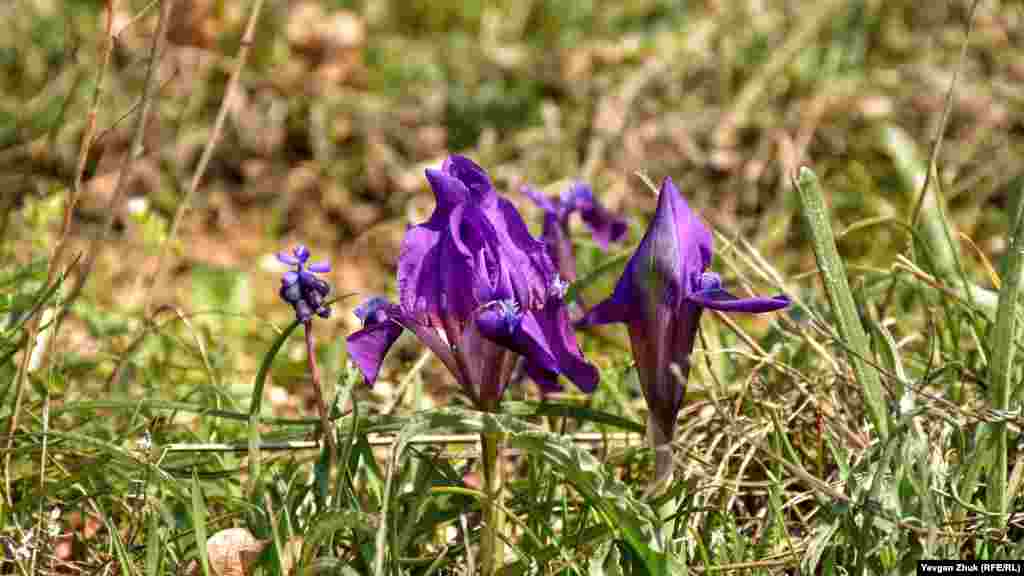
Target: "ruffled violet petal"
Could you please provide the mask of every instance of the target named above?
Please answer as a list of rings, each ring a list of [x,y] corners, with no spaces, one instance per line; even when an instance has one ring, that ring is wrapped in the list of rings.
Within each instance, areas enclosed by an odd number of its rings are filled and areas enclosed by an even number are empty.
[[[442,171],[458,180],[471,192],[468,199],[485,207],[490,207],[493,203],[497,196],[490,179],[485,170],[467,157],[459,155],[450,155],[442,165]]]

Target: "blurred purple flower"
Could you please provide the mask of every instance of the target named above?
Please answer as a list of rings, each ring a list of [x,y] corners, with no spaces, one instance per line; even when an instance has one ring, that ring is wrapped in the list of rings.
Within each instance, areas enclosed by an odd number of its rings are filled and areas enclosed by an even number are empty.
[[[662,183],[656,212],[640,244],[628,263],[611,297],[592,308],[580,321],[580,326],[621,322],[627,325],[639,377],[649,409],[648,436],[656,449],[668,446],[674,435],[677,415],[682,405],[698,323],[703,309],[757,313],[773,311],[786,307],[790,302],[785,295],[741,299],[725,291],[717,274],[706,271],[712,260],[712,237],[697,215],[692,212],[670,179],[666,178]],[[671,454],[663,449],[657,451],[658,479],[671,470]]]
[[[516,354],[525,357],[527,373],[546,391],[561,389],[556,377],[562,373],[586,393],[597,385],[597,370],[583,359],[570,324],[563,298],[565,288],[542,244],[531,236],[518,212],[509,201],[498,196],[484,170],[464,156],[450,156],[440,170],[428,169],[425,174],[436,196],[436,207],[428,221],[409,228],[402,243],[398,266],[399,304],[393,304],[379,297],[368,300],[355,310],[364,327],[347,338],[349,354],[371,385],[375,380],[384,357],[404,328],[412,331],[446,366],[479,409],[495,411],[515,365]]]
[[[281,280],[280,297],[295,309],[297,319],[302,322],[308,322],[314,313],[324,318],[328,318],[331,313],[331,308],[322,302],[330,292],[330,284],[314,275],[316,273],[325,273],[332,270],[328,262],[318,262],[305,266],[311,254],[304,245],[298,245],[291,253],[281,252],[276,254],[277,260],[287,265],[293,266],[296,268],[285,273]]]
[[[569,218],[573,212],[579,212],[583,220],[591,230],[593,240],[600,245],[603,250],[607,250],[609,243],[621,240],[625,235],[628,229],[626,220],[609,212],[596,201],[589,186],[581,182],[575,182],[559,197],[549,198],[529,186],[523,186],[521,190],[538,206],[543,210],[545,215],[542,234],[548,253],[562,276],[571,282],[576,280],[576,270],[573,246],[569,233]]]

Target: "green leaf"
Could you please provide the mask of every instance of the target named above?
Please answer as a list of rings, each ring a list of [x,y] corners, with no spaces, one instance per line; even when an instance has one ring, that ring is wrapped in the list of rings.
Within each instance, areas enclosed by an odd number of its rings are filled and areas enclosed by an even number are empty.
[[[378,531],[377,542],[378,557],[374,573],[384,575],[384,552],[387,539],[389,518],[388,511],[395,470],[411,440],[416,436],[429,430],[450,429],[462,432],[502,434],[507,448],[516,448],[543,458],[555,472],[560,473],[597,511],[609,528],[623,540],[647,574],[654,576],[667,573],[667,558],[657,541],[657,518],[649,506],[633,497],[627,487],[605,471],[600,461],[588,452],[576,446],[568,439],[551,433],[510,416],[452,408],[445,408],[434,411],[417,414],[402,428],[395,442],[388,469],[382,513],[384,519]]]
[[[207,510],[197,475],[195,471],[193,473],[191,490],[192,512],[192,520],[200,563],[204,576],[211,576],[208,558],[207,543],[208,537],[206,520],[207,514]]]
[[[888,439],[889,429],[888,409],[878,373],[867,361],[872,357],[867,336],[861,323],[855,302],[847,280],[845,265],[839,256],[823,195],[817,176],[808,168],[802,167],[797,178],[793,184],[799,194],[804,221],[813,241],[813,248],[826,293],[838,323],[839,335],[852,354],[848,353],[857,380],[861,387],[868,406],[868,412],[882,441]]]

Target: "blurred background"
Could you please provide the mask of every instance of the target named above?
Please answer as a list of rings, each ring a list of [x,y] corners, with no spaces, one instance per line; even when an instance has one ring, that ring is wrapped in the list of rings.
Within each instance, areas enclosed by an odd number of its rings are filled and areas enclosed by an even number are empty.
[[[159,4],[142,0],[111,0],[111,27],[116,39],[96,110],[96,141],[88,152],[67,254],[86,253],[113,214],[109,241],[97,245],[95,265],[57,346],[107,377],[134,340],[145,310],[167,304],[187,311],[212,333],[239,336],[222,342],[241,390],[247,389],[266,343],[265,322],[287,323],[292,311],[276,299],[280,271],[272,253],[303,243],[335,267],[329,278],[338,293],[361,293],[338,304],[333,317],[318,328],[326,355],[342,366],[344,337],[357,326],[351,310],[365,295],[393,292],[395,264],[405,226],[425,220],[434,204],[422,172],[454,151],[467,154],[489,170],[499,190],[519,205],[539,233],[539,213],[518,190],[526,182],[557,194],[573,179],[585,179],[606,206],[632,219],[631,248],[653,210],[655,199],[635,173],[672,178],[710,224],[727,237],[743,238],[781,273],[794,289],[813,289],[813,254],[800,225],[790,176],[799,165],[811,165],[824,181],[841,236],[840,249],[852,268],[888,267],[907,241],[897,228],[872,223],[909,218],[956,73],[935,175],[976,283],[993,286],[984,264],[1004,252],[1007,193],[1021,183],[1024,136],[1024,7],[1015,1],[733,0],[676,1],[267,0],[215,151],[194,196],[187,193],[226,90],[252,3],[227,0],[177,0],[169,21],[168,44],[155,63],[157,93],[125,196],[113,205],[115,184],[131,139],[149,64]],[[21,264],[45,260],[57,240],[101,66],[108,5],[97,1],[23,0],[0,5],[0,237],[3,257]],[[582,271],[605,259],[580,231]],[[420,353],[411,342],[394,360],[407,363]],[[292,376],[304,370],[296,351]],[[970,38],[960,59],[972,10]]]

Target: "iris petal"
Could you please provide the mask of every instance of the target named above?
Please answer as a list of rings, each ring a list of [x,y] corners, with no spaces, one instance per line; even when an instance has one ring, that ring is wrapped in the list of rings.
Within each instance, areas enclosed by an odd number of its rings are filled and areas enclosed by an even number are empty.
[[[367,383],[372,386],[377,378],[383,360],[392,345],[402,333],[403,327],[395,322],[387,321],[371,324],[347,337],[347,348],[349,356],[361,371]]]
[[[547,287],[557,274],[555,266],[548,254],[544,242],[533,237],[521,216],[512,203],[503,198],[498,198],[496,209],[486,212],[495,232],[497,241],[501,247],[500,260],[508,270],[513,270],[516,289],[516,299],[523,307],[532,308],[542,306],[546,298]]]
[[[545,215],[550,215],[558,217],[558,207],[545,195],[531,186],[525,185],[520,188],[521,192],[533,201],[539,208],[545,212]]]
[[[599,204],[592,202],[590,208],[580,210],[581,217],[591,230],[592,238],[600,245],[603,250],[607,250],[610,242],[616,242],[622,239],[628,230],[627,222],[622,218],[614,215]]]
[[[428,222],[409,228],[403,240],[398,263],[398,287],[402,309],[416,316],[418,322],[433,325],[456,325],[461,326],[477,306],[472,279],[477,275],[470,255],[458,248],[451,234],[450,225],[451,211],[442,215],[440,205]]]
[[[525,367],[525,371],[528,376],[536,382],[544,393],[553,393],[562,391],[563,387],[558,380],[558,374],[547,370],[530,360],[526,360]]]
[[[627,264],[622,275],[618,281],[612,295],[589,310],[581,319],[576,322],[576,327],[617,323],[629,323],[634,317],[643,316],[645,297],[634,284],[633,279],[635,275],[634,270],[640,249],[638,248]]]
[[[533,313],[518,313],[514,320],[497,306],[491,305],[477,316],[476,325],[482,335],[498,344],[523,356],[536,365],[552,372],[558,372],[558,363],[544,332]]]
[[[470,192],[461,181],[442,170],[426,169],[425,175],[435,196],[436,206],[431,218],[438,217],[444,219],[454,206],[469,199]]]
[[[567,308],[559,298],[551,297],[543,308],[528,315],[535,318],[547,344],[547,350],[554,356],[557,363],[557,372],[567,377],[583,392],[590,393],[595,389],[599,378],[596,368],[584,360],[570,323]],[[536,367],[544,367],[540,363]]]
[[[716,288],[691,294],[687,299],[692,302],[703,307],[721,311],[732,312],[762,313],[778,310],[786,307],[791,303],[790,299],[782,294],[770,297],[740,298],[720,288]]]
[[[493,205],[497,195],[485,170],[467,157],[459,155],[450,155],[443,164],[442,172],[458,180],[469,192],[468,200],[488,208]]]

